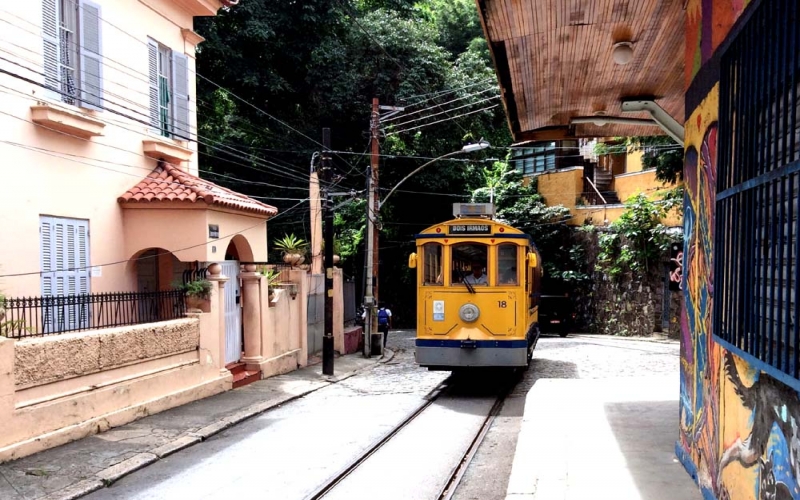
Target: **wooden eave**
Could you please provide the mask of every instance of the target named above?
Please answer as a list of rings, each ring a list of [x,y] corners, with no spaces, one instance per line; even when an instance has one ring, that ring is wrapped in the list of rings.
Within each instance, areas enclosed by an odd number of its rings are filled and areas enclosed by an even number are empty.
[[[495,67],[510,128],[516,142],[584,137],[647,135],[663,134],[661,129],[653,126],[608,124],[601,127],[591,124],[571,124],[571,118],[591,116],[598,111],[605,111],[607,115],[631,118],[651,118],[645,113],[621,113],[620,104],[624,98],[651,98],[681,123],[684,117],[683,70],[684,53],[683,0],[476,0],[480,18]],[[628,65],[616,65],[612,58],[612,45],[622,41],[633,41],[634,57]]]

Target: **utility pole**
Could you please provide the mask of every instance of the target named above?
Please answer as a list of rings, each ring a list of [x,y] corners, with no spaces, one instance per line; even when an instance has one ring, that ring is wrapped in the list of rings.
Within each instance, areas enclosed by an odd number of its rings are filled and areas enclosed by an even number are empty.
[[[380,110],[390,111],[386,116],[392,116],[404,111],[404,107],[388,106],[379,106],[379,98],[373,98],[370,126],[371,153],[368,200],[366,205],[367,239],[367,254],[366,285],[364,304],[366,313],[365,324],[365,334],[364,357],[370,357],[372,350],[371,345],[373,332],[378,331],[378,324],[376,308],[379,298],[378,290],[379,276],[379,230],[376,226],[379,217],[380,207],[380,193],[378,188],[379,152],[379,135],[381,119]],[[382,336],[376,340],[378,353],[383,354],[383,340]]]
[[[332,177],[332,169],[330,153],[330,128],[323,128],[323,148],[321,160],[321,172],[324,183],[324,237],[325,241],[324,256],[325,280],[325,299],[323,349],[322,362],[324,375],[334,375],[334,370],[333,301],[333,281],[334,277],[333,268],[334,239],[333,220],[333,208],[331,187]]]
[[[379,143],[380,111],[379,100],[377,97],[373,99],[373,106],[370,135],[371,139],[371,174],[372,196],[370,201],[371,207],[371,217],[373,221],[374,228],[373,233],[373,271],[372,275],[373,285],[374,309],[375,312],[380,304],[379,291],[379,239],[380,227],[376,227],[379,223],[379,202],[380,198],[379,181]],[[377,313],[374,313],[372,318],[373,326],[372,330],[373,336],[379,331]],[[383,344],[382,333],[377,340],[380,355],[384,354],[382,348]]]
[[[364,338],[364,356],[370,358],[372,351],[372,338],[373,332],[377,331],[377,319],[375,314],[375,309],[377,289],[377,267],[378,259],[377,248],[378,236],[375,223],[378,194],[377,183],[378,158],[379,151],[378,134],[380,119],[378,98],[373,98],[371,118],[370,122],[371,156],[368,197],[366,206],[367,244],[367,255],[366,284],[364,300],[365,313],[366,311]]]

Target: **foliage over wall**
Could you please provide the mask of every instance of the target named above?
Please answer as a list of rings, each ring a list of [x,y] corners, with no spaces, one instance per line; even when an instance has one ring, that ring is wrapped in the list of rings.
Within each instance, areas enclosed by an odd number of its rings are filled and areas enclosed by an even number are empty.
[[[626,209],[617,221],[611,224],[607,232],[602,233],[599,237],[600,254],[598,256],[598,268],[614,280],[626,273],[645,275],[655,271],[672,244],[682,241],[679,235],[672,233],[661,222],[671,210],[681,206],[682,198],[671,192],[661,200],[652,200],[640,192],[625,203]]]

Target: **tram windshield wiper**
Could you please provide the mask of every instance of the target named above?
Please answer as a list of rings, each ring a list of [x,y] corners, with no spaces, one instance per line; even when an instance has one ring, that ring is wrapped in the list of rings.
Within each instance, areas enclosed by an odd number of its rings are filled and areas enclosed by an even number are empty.
[[[475,288],[466,280],[466,277],[463,272],[459,269],[457,269],[458,272],[462,280],[462,283],[464,283],[470,293],[475,294],[476,292]]]

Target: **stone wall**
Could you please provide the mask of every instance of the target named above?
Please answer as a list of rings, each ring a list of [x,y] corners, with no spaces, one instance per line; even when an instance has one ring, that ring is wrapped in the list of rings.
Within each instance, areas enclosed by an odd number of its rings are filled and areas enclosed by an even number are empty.
[[[163,322],[105,329],[94,332],[83,332],[22,340],[16,343],[14,368],[15,384],[18,390],[91,374],[155,358],[196,350],[199,346],[200,332],[200,323],[197,317]]]
[[[577,230],[572,233],[575,241],[585,247],[589,272],[592,277],[591,283],[580,292],[572,295],[574,308],[578,315],[577,326],[579,330],[605,334],[649,336],[657,331],[678,339],[680,330],[679,317],[681,303],[680,292],[668,290],[666,269],[668,269],[669,255],[665,254],[661,262],[644,275],[625,274],[618,279],[614,280],[598,270],[596,264],[599,247],[597,231],[589,232]],[[664,306],[669,307],[668,316],[668,325],[664,328]]]

